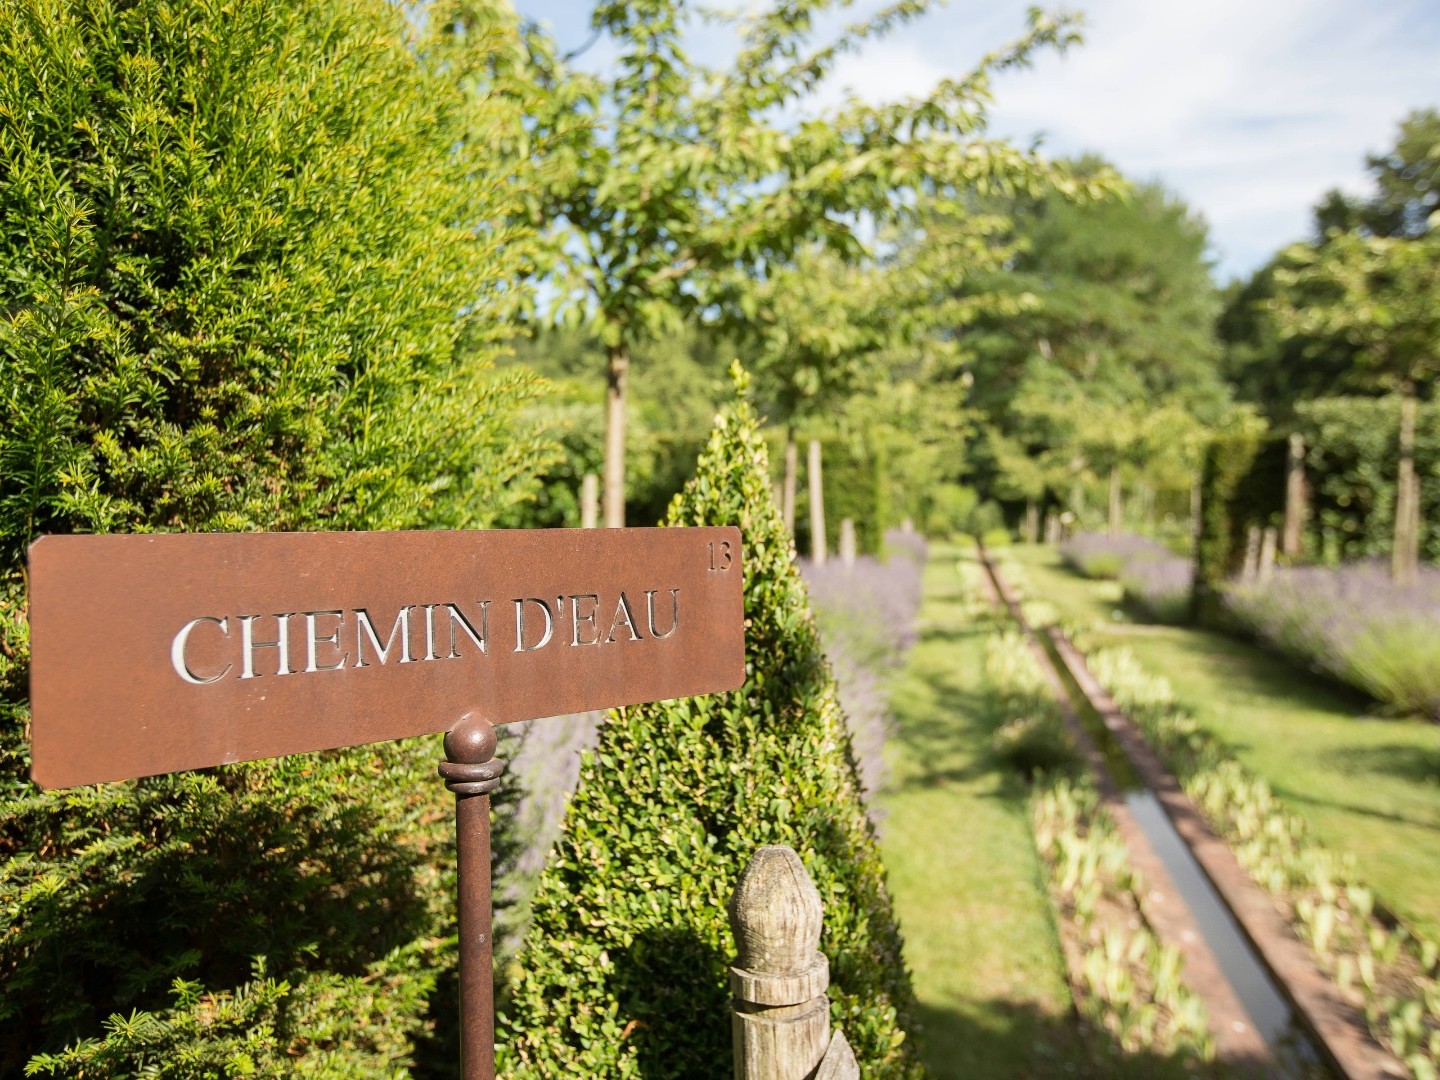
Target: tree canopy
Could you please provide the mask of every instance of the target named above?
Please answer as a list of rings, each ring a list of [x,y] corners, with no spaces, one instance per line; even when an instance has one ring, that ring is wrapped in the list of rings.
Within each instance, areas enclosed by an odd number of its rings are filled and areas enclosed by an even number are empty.
[[[684,49],[687,6],[677,0],[654,0],[645,4],[601,3],[593,10],[592,27],[608,36],[618,52],[613,75],[602,77],[574,70],[545,48],[532,51],[538,79],[552,91],[553,112],[538,121],[538,130],[551,133],[550,164],[531,214],[551,235],[557,316],[586,325],[607,347],[606,523],[622,524],[624,492],[624,429],[630,358],[637,343],[677,327],[686,313],[743,296],[733,288],[736,273],[762,281],[816,244],[852,257],[863,249],[860,215],[884,220],[906,209],[904,193],[958,188],[1007,193],[1076,185],[1033,154],[982,136],[990,77],[998,69],[1023,63],[1039,48],[1065,46],[1076,38],[1072,22],[1034,14],[1027,34],[961,79],[947,79],[921,98],[877,106],[851,100],[834,111],[807,110],[814,91],[842,56],[926,11],[924,0],[904,0],[848,28],[824,46],[809,43],[823,17],[840,6],[832,0],[778,3],[726,24],[739,32],[740,48],[732,66],[716,71],[695,62]]]

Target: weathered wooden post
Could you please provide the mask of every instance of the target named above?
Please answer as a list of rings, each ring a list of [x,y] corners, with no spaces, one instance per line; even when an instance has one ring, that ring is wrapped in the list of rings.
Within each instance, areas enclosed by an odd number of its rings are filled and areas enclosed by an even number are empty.
[[[599,511],[599,479],[597,475],[592,473],[588,473],[583,476],[581,495],[581,528],[592,529],[598,527]]]
[[[809,491],[809,507],[812,553],[812,560],[817,565],[823,565],[827,560],[827,540],[825,526],[825,514],[823,497],[822,450],[820,441],[811,439],[808,445],[807,475]]]
[[[842,564],[848,568],[853,567],[857,559],[857,541],[854,520],[848,517],[841,520],[839,542],[839,553]]]
[[[820,896],[797,854],[787,846],[763,846],[756,851],[736,887],[728,908],[738,956],[731,970],[735,1080],[858,1080],[860,1073],[853,1053],[842,1032],[830,1033],[828,996],[829,960],[818,950],[824,914]]]
[[[1247,529],[1243,565],[1242,563],[1241,580],[1248,583],[1255,580],[1259,572],[1260,555],[1262,531],[1259,526],[1253,525]]]
[[[1266,526],[1262,531],[1256,574],[1257,580],[1263,583],[1269,580],[1272,575],[1276,563],[1277,545],[1277,530],[1272,526]]]

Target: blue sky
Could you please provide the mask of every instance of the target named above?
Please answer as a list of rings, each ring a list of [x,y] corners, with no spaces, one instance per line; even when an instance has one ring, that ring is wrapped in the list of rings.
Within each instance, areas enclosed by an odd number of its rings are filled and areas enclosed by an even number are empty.
[[[1311,206],[1331,187],[1365,191],[1364,155],[1390,146],[1400,119],[1413,108],[1440,106],[1440,0],[1091,0],[1083,5],[1086,43],[1064,56],[1045,56],[1030,70],[1004,73],[996,82],[991,131],[1028,144],[1037,134],[1055,156],[1097,151],[1135,179],[1159,179],[1209,222],[1218,280],[1247,275],[1284,244],[1308,235]],[[941,76],[968,71],[979,57],[1018,35],[1024,29],[1027,0],[956,1],[845,60],[825,94],[837,99],[847,86],[869,100],[891,99],[923,91]],[[521,12],[549,23],[564,50],[586,42],[589,5],[575,0],[517,0]],[[602,41],[584,54],[586,66],[603,66],[611,53]],[[695,41],[697,55],[724,48],[721,42]],[[845,16],[849,22],[875,3],[861,0]]]

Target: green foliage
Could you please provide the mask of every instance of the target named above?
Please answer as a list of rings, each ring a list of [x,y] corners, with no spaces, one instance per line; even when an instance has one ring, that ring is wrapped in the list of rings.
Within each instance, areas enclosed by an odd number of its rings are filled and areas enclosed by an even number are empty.
[[[946,538],[961,534],[980,536],[987,544],[996,539],[998,547],[1010,542],[1010,536],[1005,526],[1003,511],[996,502],[981,499],[979,493],[971,486],[953,483],[938,483],[927,493],[922,520],[925,532],[932,537]]]
[[[1387,555],[1391,551],[1397,480],[1399,411],[1394,398],[1335,397],[1299,402],[1291,428],[1306,437],[1306,470],[1311,511],[1304,540],[1309,555],[1331,562]],[[1283,519],[1289,432],[1262,433],[1245,429],[1215,438],[1207,451],[1201,485],[1202,517],[1196,550],[1196,592],[1201,616],[1213,619],[1218,615],[1215,599],[1218,586],[1241,570],[1249,528],[1281,525]],[[1420,522],[1434,521],[1440,505],[1440,405],[1422,404],[1417,410],[1415,464],[1422,481]],[[1440,558],[1440,531],[1429,529],[1422,538],[1422,551],[1429,560]]]
[[[1414,111],[1402,122],[1393,148],[1366,160],[1375,185],[1371,193],[1358,199],[1332,191],[1315,210],[1316,236],[1312,242],[1289,246],[1233,293],[1218,329],[1226,344],[1226,365],[1242,396],[1278,420],[1288,420],[1297,401],[1341,394],[1403,390],[1407,383],[1421,386],[1436,373],[1435,348],[1437,293],[1440,288],[1440,236],[1434,227],[1440,166],[1440,114],[1430,109]]]
[[[1306,401],[1297,406],[1295,429],[1305,436],[1307,445],[1306,467],[1311,499],[1311,550],[1330,560],[1388,556],[1392,546],[1398,467],[1399,409],[1394,399],[1339,397]],[[1416,470],[1421,479],[1420,525],[1440,520],[1440,403],[1422,403],[1417,409],[1414,456]],[[1429,528],[1421,538],[1422,556],[1431,561],[1440,561],[1440,530]]]
[[[1027,33],[962,78],[946,79],[920,98],[873,107],[853,97],[837,108],[815,107],[814,92],[844,56],[925,13],[931,0],[910,0],[888,7],[816,44],[845,3],[834,0],[784,0],[735,13],[708,10],[709,34],[735,32],[739,52],[725,69],[710,69],[687,54],[684,44],[690,11],[678,0],[634,4],[602,0],[592,9],[591,24],[616,50],[611,74],[603,77],[573,70],[547,47],[533,46],[529,57],[536,81],[552,89],[547,110],[534,121],[532,137],[548,141],[547,166],[528,214],[550,234],[554,321],[584,327],[606,347],[607,394],[619,406],[626,398],[631,356],[637,344],[678,331],[687,313],[714,311],[737,326],[758,327],[777,370],[778,397],[808,399],[826,383],[849,383],[851,361],[873,351],[870,329],[885,328],[873,315],[826,326],[788,305],[789,290],[767,288],[820,248],[833,253],[852,270],[865,249],[859,222],[903,217],[921,192],[985,194],[1087,186],[1029,152],[983,136],[992,74],[1047,48],[1063,48],[1076,40],[1075,19],[1032,13]],[[606,489],[623,489],[624,411],[607,412]]]
[[[346,753],[297,756],[268,765],[189,773],[158,780],[11,798],[5,804],[8,857],[0,876],[7,928],[3,954],[5,985],[0,1011],[13,1068],[34,1050],[50,1049],[32,1068],[46,1076],[133,1076],[158,1067],[162,1076],[235,1075],[389,1076],[411,1063],[430,1023],[430,996],[450,957],[450,891],[436,866],[453,855],[443,797],[432,777],[438,747],[427,740]]]
[[[1024,635],[1012,629],[990,636],[986,642],[985,666],[989,684],[1005,720],[991,734],[991,751],[1029,780],[1050,773],[1073,771],[1077,763],[1075,749],[1065,730],[1052,692]]]
[[[862,806],[849,740],[787,537],[770,492],[766,449],[748,403],[722,412],[694,479],[670,507],[669,526],[738,524],[745,541],[746,685],[736,692],[617,710],[582,765],[581,780],[535,900],[533,921],[517,960],[511,1001],[502,1023],[502,1068],[513,1078],[552,1076],[713,1077],[731,1072],[731,1043],[726,966],[734,951],[725,913],[729,894],[757,845],[786,843],[798,850],[826,905],[822,948],[830,959],[832,1016],[853,1044],[867,1078],[919,1075],[906,1031],[914,1005],[875,839]]]
[[[1331,232],[1364,232],[1374,236],[1416,238],[1432,228],[1430,218],[1440,207],[1440,111],[1430,108],[1413,110],[1400,124],[1394,145],[1382,154],[1367,156],[1367,165],[1376,186],[1368,197],[1357,198],[1332,190],[1315,209],[1317,231],[1322,237]]]
[[[1084,990],[1076,1007],[1096,1029],[1110,1032],[1118,1046],[1101,1048],[1108,1072],[1128,1073],[1126,1054],[1173,1055],[1185,1073],[1207,1072],[1203,1064],[1214,1060],[1215,1047],[1204,1002],[1184,981],[1183,960],[1175,946],[1162,945],[1141,915],[1138,900],[1146,885],[1129,867],[1125,844],[1092,784],[1063,778],[1037,791],[1031,805],[1037,848],[1049,871],[1049,885],[1067,936],[1086,947],[1080,978]],[[1154,1070],[1159,1063],[1141,1058],[1139,1069]]]
[[[1010,242],[1017,250],[999,273],[977,275],[968,292],[998,291],[1014,299],[1014,311],[981,315],[965,336],[966,374],[975,381],[971,403],[987,420],[979,465],[983,481],[1004,498],[1038,499],[1047,491],[1069,498],[1078,514],[1085,491],[1104,482],[1113,468],[1130,476],[1142,469],[1152,485],[1186,490],[1196,469],[1204,430],[1220,423],[1227,412],[1228,392],[1218,376],[1213,322],[1220,304],[1208,272],[1205,223],[1158,185],[1145,183],[1123,196],[1083,204],[1058,196],[1014,201]],[[1108,168],[1096,159],[1085,159],[1072,166],[1078,175],[1101,175]]]
[[[1201,475],[1201,520],[1195,543],[1195,601],[1198,616],[1209,621],[1219,616],[1218,587],[1243,568],[1248,531],[1253,527],[1280,526],[1283,516],[1289,439],[1250,429],[1219,435],[1206,449]]]
[[[641,526],[659,522],[673,497],[693,474],[694,462],[705,445],[723,388],[722,339],[713,328],[691,322],[678,334],[638,345],[632,358],[631,387],[627,408],[626,520]],[[507,527],[579,527],[581,482],[586,473],[600,475],[603,463],[604,405],[602,390],[590,373],[603,364],[606,350],[598,340],[578,330],[540,328],[532,338],[517,342],[511,364],[531,370],[551,381],[551,394],[533,409],[534,421],[560,444],[561,454],[544,469],[535,499],[515,505],[502,519]]]
[[[823,494],[828,551],[833,554],[838,550],[841,522],[845,517],[854,521],[858,553],[879,554],[882,545],[884,531],[888,524],[882,475],[883,463],[876,452],[861,439],[832,437],[821,439]],[[802,475],[796,495],[796,549],[802,553],[811,551],[809,487]],[[801,462],[807,460],[802,447]]]
[[[1322,342],[1335,342],[1353,352],[1352,378],[1362,390],[1413,392],[1440,371],[1434,342],[1440,338],[1440,232],[1413,239],[1380,237],[1357,233],[1333,233],[1321,245],[1297,245],[1286,252],[1292,268],[1277,274],[1283,287],[1271,305],[1282,334]]]
[[[372,528],[483,525],[525,493],[538,446],[516,414],[540,386],[531,376],[494,376],[495,332],[526,254],[525,238],[493,227],[525,185],[490,148],[518,128],[521,93],[470,93],[508,43],[499,9],[471,8],[477,20],[464,35],[438,7],[423,34],[385,0],[185,0],[18,0],[0,22],[0,543],[0,1073],[12,1074],[37,1052],[34,1069],[48,1075],[393,1075],[415,1061],[432,1027],[430,1001],[450,962],[445,793],[432,777],[436,746],[411,743],[41,795],[28,782],[24,549],[39,532]],[[469,323],[463,364],[456,344]]]

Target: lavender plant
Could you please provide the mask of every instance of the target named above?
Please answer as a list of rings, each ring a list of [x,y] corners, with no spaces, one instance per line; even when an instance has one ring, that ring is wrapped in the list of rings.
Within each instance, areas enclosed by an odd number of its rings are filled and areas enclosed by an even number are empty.
[[[1122,584],[1126,600],[1150,617],[1160,622],[1180,623],[1188,617],[1193,580],[1193,568],[1189,559],[1176,555],[1156,541],[1134,534],[1079,533],[1059,546],[1060,553],[1065,562],[1087,577],[1118,579]]]
[[[1170,557],[1171,553],[1161,544],[1136,534],[1122,533],[1114,536],[1097,532],[1080,532],[1058,546],[1062,559],[1087,577],[1118,579],[1126,565],[1138,559],[1154,559]]]
[[[865,794],[868,800],[883,785],[883,748],[891,726],[887,681],[900,668],[917,637],[916,617],[921,601],[921,577],[927,552],[925,541],[919,534],[892,530],[885,535],[887,560],[862,555],[851,566],[837,560],[818,566],[807,560],[800,561],[827,656],[837,681],[842,708],[846,716]]]
[[[1359,688],[1393,710],[1440,719],[1440,567],[1423,567],[1412,585],[1393,583],[1386,567],[1373,561],[1332,568],[1306,567],[1277,569],[1267,580],[1231,584],[1223,594],[1227,610],[1255,636],[1296,661]]]
[[[1120,576],[1126,600],[1158,622],[1176,624],[1188,620],[1193,583],[1193,565],[1189,559],[1167,553],[1153,558],[1135,558],[1127,562]]]

